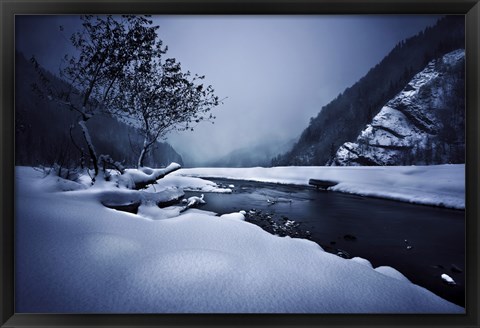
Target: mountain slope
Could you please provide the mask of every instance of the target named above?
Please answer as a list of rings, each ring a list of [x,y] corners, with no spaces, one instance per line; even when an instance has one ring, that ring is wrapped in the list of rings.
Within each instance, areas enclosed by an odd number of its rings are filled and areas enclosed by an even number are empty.
[[[77,123],[78,119],[76,113],[44,98],[32,89],[32,84],[39,82],[37,74],[32,64],[20,53],[16,53],[15,62],[15,119],[16,165],[50,165],[61,162],[64,166],[77,166],[80,152],[76,147],[85,148],[84,141]],[[99,154],[109,154],[116,161],[123,162],[125,166],[135,166],[143,141],[137,130],[107,115],[98,115],[87,122],[93,141]],[[169,144],[157,142],[144,163],[148,166],[164,166],[173,161],[182,164],[182,158]],[[47,76],[54,87],[60,88],[64,82],[47,72]]]
[[[365,76],[352,86],[348,88],[335,99],[321,109],[318,115],[310,120],[310,124],[303,132],[299,140],[289,152],[279,156],[273,161],[273,165],[325,165],[334,157],[338,148],[346,142],[354,140],[364,128],[381,109],[384,105],[404,88],[406,84],[432,60],[456,49],[464,47],[465,24],[463,16],[446,16],[438,21],[436,25],[426,29],[417,35],[399,43],[382,61],[368,72]]]
[[[465,121],[464,108],[464,69],[465,53],[463,49],[459,49],[431,62],[407,84],[401,92],[387,103],[360,134],[355,142],[346,142],[338,150],[332,162],[333,165],[400,165],[423,164],[464,163],[464,147],[465,141],[464,134],[454,132],[461,131]]]

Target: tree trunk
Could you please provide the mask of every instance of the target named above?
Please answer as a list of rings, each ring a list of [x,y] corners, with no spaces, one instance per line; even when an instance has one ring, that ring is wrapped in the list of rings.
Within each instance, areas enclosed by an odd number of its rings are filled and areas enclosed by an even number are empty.
[[[137,168],[139,168],[144,166],[144,163],[145,157],[149,150],[156,141],[157,137],[155,135],[153,138],[149,138],[147,133],[147,135],[145,135],[143,144],[142,149],[137,162]]]
[[[144,162],[145,156],[147,152],[149,144],[147,135],[146,137],[145,135],[141,152],[140,153],[137,164],[137,168],[143,167],[144,166]]]
[[[155,170],[156,172],[152,174],[151,178],[147,180],[139,181],[134,181],[134,185],[132,188],[137,190],[142,189],[149,185],[154,183],[158,180],[175,171],[181,168],[182,167],[178,164],[176,163],[172,163],[164,169],[159,169]]]
[[[82,130],[83,135],[86,142],[90,157],[91,157],[92,162],[94,170],[94,176],[92,179],[93,183],[94,182],[96,177],[97,177],[99,172],[98,159],[94,146],[92,142],[90,134],[87,126],[86,125],[88,118],[87,119],[83,118],[82,120],[78,122]]]

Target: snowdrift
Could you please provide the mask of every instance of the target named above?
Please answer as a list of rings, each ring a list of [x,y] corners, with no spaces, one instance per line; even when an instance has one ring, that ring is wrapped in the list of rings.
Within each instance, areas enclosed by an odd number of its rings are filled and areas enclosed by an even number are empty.
[[[16,167],[16,295],[15,300],[16,312],[69,313],[464,313],[464,309],[442,299],[423,288],[413,284],[392,268],[373,268],[365,259],[346,260],[325,252],[316,243],[302,239],[283,238],[271,235],[255,225],[245,222],[240,212],[218,217],[210,213],[197,210],[188,210],[182,215],[172,214],[177,207],[148,211],[148,216],[140,209],[138,214],[125,213],[102,206],[97,191],[80,188],[70,191],[62,191],[62,180],[51,176],[42,177],[42,173],[26,167]],[[155,218],[162,213],[170,213],[159,220]]]

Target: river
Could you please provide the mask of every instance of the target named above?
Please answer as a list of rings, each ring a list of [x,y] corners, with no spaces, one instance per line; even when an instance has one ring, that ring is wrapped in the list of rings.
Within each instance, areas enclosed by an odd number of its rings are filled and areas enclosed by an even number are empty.
[[[428,289],[441,297],[461,306],[465,306],[465,211],[453,210],[339,193],[327,191],[320,191],[304,186],[284,185],[235,180],[207,178],[223,186],[234,185],[232,194],[205,193],[206,204],[201,209],[223,214],[243,210],[247,212],[247,221],[258,225],[272,233],[310,239],[322,246],[325,250],[346,258],[361,257],[370,261],[374,267],[381,266],[390,266],[398,270],[414,283]],[[444,273],[453,278],[457,284],[447,284],[440,277]],[[187,196],[199,194],[187,192]]]

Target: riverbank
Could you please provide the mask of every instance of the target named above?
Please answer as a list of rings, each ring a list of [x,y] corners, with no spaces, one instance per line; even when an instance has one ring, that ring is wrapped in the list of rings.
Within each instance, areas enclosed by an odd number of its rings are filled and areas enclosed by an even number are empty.
[[[275,235],[309,239],[319,244],[324,250],[345,258],[361,257],[369,260],[374,267],[387,265],[397,269],[411,281],[458,305],[465,306],[465,249],[464,245],[465,223],[465,211],[419,205],[395,201],[334,192],[317,191],[314,187],[220,179],[210,179],[220,186],[234,186],[231,194],[205,194],[206,204],[200,208],[222,214],[245,210],[246,220]],[[440,276],[445,273],[455,279],[455,285],[446,283]]]
[[[75,183],[25,167],[17,167],[15,179],[16,197],[15,240],[15,308],[17,313],[457,313],[465,313],[465,309],[443,299],[410,281],[393,268],[373,267],[363,260],[344,259],[326,252],[317,244],[306,239],[279,237],[270,234],[255,225],[245,222],[245,216],[240,211],[218,217],[211,213],[192,209],[180,214],[178,205],[162,209],[154,204],[143,204],[136,214],[113,210],[102,205],[100,196],[107,190],[112,197],[125,191],[112,181],[104,181],[92,187]]]
[[[309,179],[316,179],[334,181],[339,183],[328,190],[358,195],[395,200],[415,204],[429,205],[457,209],[465,209],[465,164],[456,164],[454,165],[411,166],[367,167],[279,167],[265,168],[261,167],[247,168],[196,168],[182,169],[172,174],[180,176],[220,178],[309,186]]]

